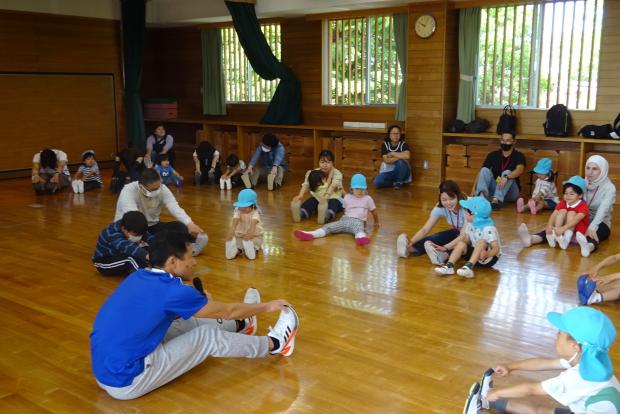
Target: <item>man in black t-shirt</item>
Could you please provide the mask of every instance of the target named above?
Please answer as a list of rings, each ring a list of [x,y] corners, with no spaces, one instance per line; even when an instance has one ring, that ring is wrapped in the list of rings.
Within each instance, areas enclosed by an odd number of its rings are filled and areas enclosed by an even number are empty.
[[[495,211],[502,206],[504,201],[514,201],[518,199],[520,192],[520,183],[519,176],[524,172],[526,161],[524,155],[520,152],[514,149],[516,142],[516,137],[509,133],[504,133],[500,139],[500,149],[489,153],[486,158],[474,184],[474,194],[484,196],[490,199],[492,207]]]

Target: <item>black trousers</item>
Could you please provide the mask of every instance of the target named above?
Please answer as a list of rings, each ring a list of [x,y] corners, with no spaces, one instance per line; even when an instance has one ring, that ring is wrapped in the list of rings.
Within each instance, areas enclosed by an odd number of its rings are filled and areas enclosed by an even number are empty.
[[[96,269],[102,274],[106,276],[125,276],[140,268],[146,267],[147,265],[146,261],[122,254],[107,256],[93,259],[93,263]]]
[[[302,213],[307,217],[309,217],[317,213],[318,209],[319,201],[313,197],[309,197],[301,206]],[[332,212],[334,217],[338,213],[343,210],[343,206],[341,202],[337,199],[327,199],[328,205],[327,209]]]

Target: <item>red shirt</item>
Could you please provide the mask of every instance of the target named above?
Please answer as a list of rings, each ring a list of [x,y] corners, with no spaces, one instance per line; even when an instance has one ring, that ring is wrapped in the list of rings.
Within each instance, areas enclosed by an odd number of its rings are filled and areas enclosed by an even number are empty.
[[[580,232],[585,235],[590,222],[589,221],[589,211],[588,207],[584,201],[580,199],[576,206],[571,207],[567,204],[565,200],[561,200],[559,204],[555,208],[555,210],[563,210],[572,211],[584,214],[584,218],[574,227],[574,232]]]

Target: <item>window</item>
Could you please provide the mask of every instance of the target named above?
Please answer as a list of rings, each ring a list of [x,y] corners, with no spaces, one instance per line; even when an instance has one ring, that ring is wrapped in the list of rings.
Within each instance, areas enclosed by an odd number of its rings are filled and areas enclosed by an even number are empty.
[[[328,74],[325,80],[324,104],[343,105],[393,104],[397,103],[397,92],[401,74],[395,47],[393,19],[391,15],[347,19],[327,20],[324,24],[325,58],[325,69],[324,73]]]
[[[252,68],[245,54],[233,27],[221,28],[222,44],[222,58],[225,81],[225,90],[226,102],[265,102],[271,100],[279,81],[278,79],[270,81],[262,79]],[[275,57],[279,60],[281,59],[281,33],[279,24],[262,24],[261,29]]]
[[[597,83],[603,8],[603,0],[568,0],[533,4],[483,8],[481,15],[477,104],[485,106],[502,106],[509,104],[522,107],[547,108],[558,103],[566,105],[569,109],[594,110],[596,106]]]

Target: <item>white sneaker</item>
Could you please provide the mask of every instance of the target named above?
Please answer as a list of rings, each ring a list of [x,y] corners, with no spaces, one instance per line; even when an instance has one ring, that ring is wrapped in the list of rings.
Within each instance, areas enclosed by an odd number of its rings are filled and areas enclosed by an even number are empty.
[[[221,178],[220,178],[219,182],[220,186],[220,189],[223,190],[225,189],[226,180],[225,180]]]
[[[471,387],[466,400],[463,410],[463,414],[478,414],[483,413],[481,403],[480,384],[476,383],[471,386]]]
[[[257,331],[258,327],[257,320],[256,316],[251,316],[243,320],[244,324],[244,328],[237,333],[248,335],[255,335]],[[260,293],[257,289],[253,288],[248,288],[245,294],[244,298],[243,303],[250,304],[257,304],[261,303]]]
[[[425,250],[432,264],[440,266],[444,264],[448,257],[446,253],[438,251],[434,248],[430,241],[425,241],[424,246]]]
[[[78,180],[78,192],[80,193],[84,193],[84,181],[80,180]]]
[[[551,248],[555,248],[557,244],[556,241],[556,236],[554,232],[553,232],[549,234],[546,234],[546,237],[548,244]]]
[[[233,237],[232,240],[228,241],[225,242],[225,255],[226,259],[233,259],[237,256],[238,252],[239,251],[237,247],[236,239],[237,238]]]
[[[269,331],[268,336],[277,339],[280,345],[269,352],[274,355],[280,354],[287,357],[293,354],[295,345],[295,341],[299,325],[299,319],[295,311],[292,307],[288,306],[282,310],[274,328],[269,327]]]
[[[232,188],[232,183],[231,178],[229,178],[225,180],[225,185],[227,190],[231,190]]]
[[[566,250],[569,245],[572,238],[573,232],[569,230],[566,230],[562,236],[558,236],[554,234],[559,246],[562,250]]]
[[[435,269],[434,269],[437,274],[444,275],[453,275],[455,272],[454,267],[450,267],[443,265],[445,266],[435,267]]]
[[[482,377],[480,384],[480,395],[482,399],[486,399],[487,393],[488,395],[489,390],[493,388],[493,376],[494,372],[493,368],[488,368],[485,372]]]
[[[75,180],[71,182],[72,188],[74,193],[77,194],[79,193],[79,189],[78,182],[79,181]]]
[[[579,232],[577,232],[575,237],[580,247],[582,257],[587,257],[590,255],[591,251],[589,243],[586,237],[583,233]]]
[[[398,256],[404,258],[408,257],[407,250],[408,239],[407,234],[403,233],[398,236],[396,243],[396,247],[397,253]]]
[[[254,260],[256,257],[256,249],[254,244],[252,240],[243,240],[242,243],[244,252],[246,257],[250,260]]]
[[[196,240],[192,245],[192,255],[195,256],[199,255],[206,246],[208,242],[208,237],[206,233],[199,233],[197,237],[196,236]]]
[[[463,266],[457,270],[457,274],[460,276],[468,278],[472,278],[474,277],[474,273],[472,269],[471,269],[467,266]]]
[[[531,239],[527,225],[525,223],[521,223],[518,228],[518,234],[524,247],[530,247],[531,245]]]

